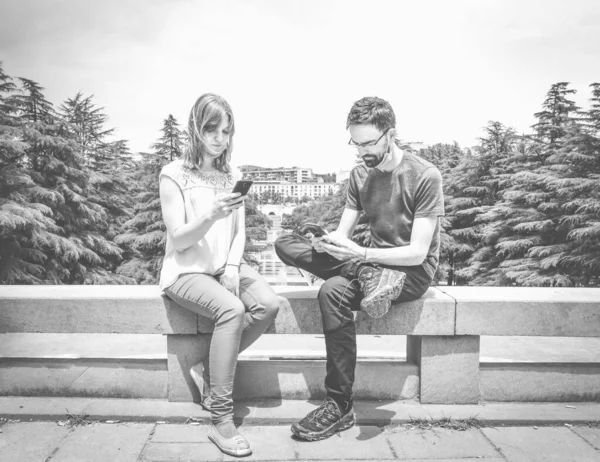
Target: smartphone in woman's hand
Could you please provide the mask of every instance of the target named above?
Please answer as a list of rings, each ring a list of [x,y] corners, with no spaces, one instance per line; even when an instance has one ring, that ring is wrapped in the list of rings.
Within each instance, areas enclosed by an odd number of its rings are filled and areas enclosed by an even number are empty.
[[[241,193],[241,196],[245,196],[248,192],[253,183],[253,181],[249,180],[240,180],[238,181],[237,181],[232,191],[232,193]]]

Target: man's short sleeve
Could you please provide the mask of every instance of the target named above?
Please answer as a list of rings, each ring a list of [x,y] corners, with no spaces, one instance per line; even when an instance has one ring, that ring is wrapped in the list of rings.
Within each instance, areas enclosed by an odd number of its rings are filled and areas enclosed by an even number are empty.
[[[417,190],[415,197],[415,209],[414,218],[422,217],[444,216],[444,200],[441,174],[437,168],[431,167],[424,171],[419,180]]]
[[[349,185],[347,193],[347,198],[345,207],[354,210],[361,211],[362,207],[360,201],[359,188],[357,178],[357,170],[353,169],[350,175],[349,180]]]

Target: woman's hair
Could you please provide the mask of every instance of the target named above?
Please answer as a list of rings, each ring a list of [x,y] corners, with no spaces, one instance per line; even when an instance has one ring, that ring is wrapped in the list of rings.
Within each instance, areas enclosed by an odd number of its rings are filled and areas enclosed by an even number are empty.
[[[353,125],[372,125],[382,131],[387,130],[391,128],[395,128],[396,120],[394,112],[390,104],[386,101],[377,97],[364,97],[354,103],[348,115],[346,129]]]
[[[182,158],[184,166],[191,169],[197,169],[203,165],[205,155],[204,136],[206,131],[216,130],[220,125],[226,116],[228,119],[229,140],[227,146],[222,153],[215,161],[215,168],[226,173],[230,173],[231,169],[229,163],[233,146],[233,137],[235,130],[235,124],[232,110],[226,100],[218,95],[207,93],[199,97],[196,101],[191,110],[188,123],[188,134],[189,140],[188,144],[184,150]]]

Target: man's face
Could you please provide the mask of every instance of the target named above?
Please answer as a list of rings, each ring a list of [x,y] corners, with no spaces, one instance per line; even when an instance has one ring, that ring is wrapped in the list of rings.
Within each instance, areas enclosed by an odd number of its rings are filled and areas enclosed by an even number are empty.
[[[384,160],[385,156],[389,149],[389,134],[390,130],[383,131],[372,125],[351,125],[349,128],[351,139],[349,143],[357,148],[359,157],[363,160],[367,167],[372,168],[377,166]]]

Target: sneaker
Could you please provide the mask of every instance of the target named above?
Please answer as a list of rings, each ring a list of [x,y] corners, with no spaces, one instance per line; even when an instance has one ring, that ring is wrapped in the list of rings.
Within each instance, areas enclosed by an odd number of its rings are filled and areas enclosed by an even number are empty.
[[[204,369],[202,362],[190,367],[190,375],[198,389],[200,394],[200,405],[206,410],[210,412],[211,410],[211,401],[208,390],[208,385],[204,379],[203,375]]]
[[[360,269],[358,275],[359,284],[364,297],[360,303],[361,309],[365,311],[369,316],[376,318],[384,316],[388,311],[391,305],[391,302],[400,296],[406,276],[404,272],[393,270],[386,268],[364,266]]]
[[[327,397],[319,407],[312,411],[299,422],[292,425],[291,430],[294,435],[304,440],[311,441],[318,441],[329,437],[336,433],[352,427],[355,423],[355,415],[351,406],[347,413],[343,414],[337,403],[332,398]]]

